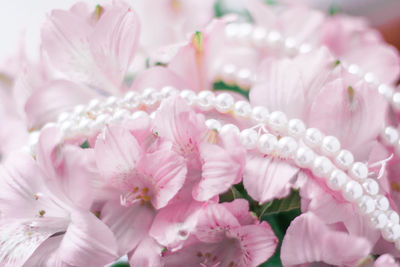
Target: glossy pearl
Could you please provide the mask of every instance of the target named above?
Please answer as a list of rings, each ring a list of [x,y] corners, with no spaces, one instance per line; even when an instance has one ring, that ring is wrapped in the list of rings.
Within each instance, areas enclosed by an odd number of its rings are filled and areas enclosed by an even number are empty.
[[[389,146],[393,146],[399,139],[399,133],[396,128],[395,128],[391,126],[387,126],[389,127],[385,127],[385,128],[381,135],[381,138],[384,144]]]
[[[383,212],[376,210],[370,216],[370,221],[372,226],[377,229],[381,229],[385,227],[388,222],[388,220],[387,216]]]
[[[378,92],[382,95],[389,101],[391,101],[393,93],[394,93],[394,91],[390,86],[385,84],[380,84],[378,88]]]
[[[180,92],[180,97],[185,100],[186,103],[191,106],[192,105],[196,102],[197,95],[196,97],[196,95],[193,91],[189,90],[184,90]]]
[[[333,169],[333,165],[329,159],[323,156],[317,156],[314,160],[312,167],[312,171],[314,175],[323,178],[328,177],[330,173]]]
[[[400,238],[400,225],[398,224],[389,223],[381,230],[382,236],[386,241],[392,242],[399,238]]]
[[[288,134],[294,137],[298,138],[302,136],[305,132],[306,131],[306,127],[304,123],[299,119],[290,119],[288,125]]]
[[[206,125],[210,130],[214,130],[218,132],[220,131],[222,127],[221,123],[217,120],[213,119],[209,119],[205,121]]]
[[[153,88],[146,88],[143,92],[141,96],[142,100],[143,103],[148,106],[152,106],[158,102],[158,92]]]
[[[376,204],[378,209],[383,211],[387,211],[388,210],[390,205],[388,200],[385,196],[381,195],[377,195],[375,198]]]
[[[315,155],[313,151],[307,147],[302,146],[297,149],[295,156],[295,160],[296,164],[303,168],[307,168],[311,166],[315,157]]]
[[[363,180],[367,178],[368,176],[368,168],[366,164],[359,162],[355,162],[351,167],[349,172],[350,176],[354,178],[359,180]]]
[[[197,99],[197,101],[196,102],[199,108],[205,111],[212,110],[215,98],[215,97],[213,93],[209,91],[202,91],[198,94]]]
[[[341,146],[339,141],[336,137],[332,136],[325,136],[322,141],[321,150],[324,154],[328,156],[332,156],[336,155],[339,151]]]
[[[279,32],[275,31],[271,31],[268,35],[267,38],[267,42],[269,45],[270,46],[274,48],[278,46],[279,42],[281,42],[282,38],[281,34]]]
[[[171,86],[164,86],[161,90],[161,96],[165,98],[166,98],[177,95],[179,92],[175,87]]]
[[[355,64],[351,64],[348,68],[348,72],[352,74],[359,75],[361,74],[361,70],[359,66]]]
[[[252,111],[251,106],[247,101],[237,101],[234,105],[233,111],[235,116],[241,118],[248,118],[251,114]]]
[[[236,38],[237,38],[239,30],[239,25],[236,23],[229,23],[225,28],[225,34],[226,38],[232,40]]]
[[[234,99],[231,94],[226,93],[222,93],[218,95],[215,100],[215,106],[218,111],[222,113],[227,113],[231,111],[233,107],[234,103]]]
[[[286,136],[279,139],[277,149],[278,155],[283,158],[288,158],[292,156],[292,155],[296,150],[298,145],[296,141],[291,137]]]
[[[378,79],[377,78],[373,73],[369,72],[367,72],[364,76],[364,80],[368,83],[372,84],[376,84],[378,83]]]
[[[297,51],[297,46],[296,41],[292,38],[288,37],[290,38],[286,38],[286,40],[284,42],[284,48],[287,55],[292,56],[296,55]]]
[[[336,170],[333,170],[329,177],[328,176],[327,183],[328,187],[332,189],[333,190],[338,190],[342,189],[348,180],[347,174],[338,169],[334,169]]]
[[[393,94],[392,99],[392,106],[395,110],[400,111],[400,92],[397,92]]]
[[[304,54],[308,53],[312,51],[312,46],[310,44],[304,43],[300,45],[299,49],[299,53]]]
[[[265,123],[268,119],[269,114],[268,109],[262,106],[257,106],[253,108],[251,112],[251,118],[254,122],[259,123]]]
[[[278,143],[277,137],[271,134],[267,134],[262,134],[258,140],[257,145],[258,150],[262,153],[265,154],[270,154],[274,152],[276,150]]]
[[[220,134],[224,135],[225,134],[229,133],[233,133],[237,135],[241,134],[239,129],[236,125],[232,124],[226,124],[224,125],[223,125],[220,131]]]
[[[359,209],[362,214],[367,214],[372,213],[375,209],[375,203],[374,199],[373,199],[369,196],[364,195],[364,196],[361,197],[358,204]]]
[[[256,147],[258,139],[258,133],[253,129],[244,129],[240,134],[240,139],[243,145],[248,149],[252,149]]]
[[[242,88],[246,88],[250,86],[251,86],[252,82],[252,72],[248,69],[240,69],[237,73],[236,81],[238,86]]]
[[[266,45],[267,31],[262,27],[257,27],[253,29],[252,37],[251,35],[252,42],[257,48],[261,48],[265,46]]]
[[[363,187],[366,192],[371,195],[375,195],[378,194],[379,190],[379,185],[374,179],[368,178],[362,184]]]
[[[346,183],[343,193],[342,191],[342,193],[343,197],[347,200],[351,202],[356,200],[360,198],[363,194],[363,190],[361,186],[358,182],[351,180]]]
[[[231,64],[227,64],[229,65],[224,65],[222,69],[221,77],[224,82],[228,84],[233,84],[235,83],[236,75],[236,66]]]
[[[396,212],[392,210],[388,210],[390,211],[387,211],[387,216],[390,222],[396,224],[400,223],[399,222],[399,214]]]
[[[278,111],[275,111],[271,113],[268,120],[268,123],[271,129],[272,129],[279,132],[284,132],[286,128],[287,123],[287,119],[286,115],[282,112]]]
[[[323,135],[318,129],[314,128],[310,128],[306,130],[304,138],[304,142],[312,148],[314,148],[320,146],[321,143],[323,138]]]
[[[335,160],[335,162],[340,169],[346,170],[352,165],[354,161],[354,157],[352,153],[350,151],[343,149],[342,149],[336,157]]]

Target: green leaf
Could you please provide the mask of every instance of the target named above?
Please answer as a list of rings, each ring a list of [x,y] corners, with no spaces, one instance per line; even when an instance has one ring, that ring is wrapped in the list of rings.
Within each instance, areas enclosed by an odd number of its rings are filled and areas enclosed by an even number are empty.
[[[245,21],[252,22],[253,20],[250,14],[246,9],[242,9],[232,8],[228,1],[218,0],[216,0],[214,4],[214,13],[217,18],[223,17],[224,15],[231,14],[236,14],[240,16],[241,17],[240,21]]]
[[[338,5],[334,4],[332,4],[329,9],[329,15],[332,16],[333,16],[340,12],[340,9]]]
[[[248,99],[249,97],[249,92],[248,88],[242,88],[236,85],[229,85],[222,81],[215,81],[213,85],[213,90],[216,91],[230,91],[235,92],[240,94]]]
[[[300,208],[300,198],[299,194],[297,190],[292,190],[291,194],[285,198],[281,199],[275,199],[265,204],[260,208],[258,213],[260,218],[261,217],[265,214],[272,214],[276,213],[289,211]]]
[[[130,264],[127,262],[118,262],[114,264],[109,267],[130,267]]]
[[[264,2],[265,4],[273,6],[273,5],[277,5],[278,1],[276,0],[264,0]]]
[[[90,144],[89,144],[88,140],[86,140],[79,146],[84,149],[90,148]]]

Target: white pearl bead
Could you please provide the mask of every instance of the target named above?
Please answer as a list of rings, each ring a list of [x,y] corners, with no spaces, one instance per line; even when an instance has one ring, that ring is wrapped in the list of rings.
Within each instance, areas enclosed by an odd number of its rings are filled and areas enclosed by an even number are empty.
[[[103,107],[107,108],[111,108],[115,106],[116,104],[118,99],[114,96],[110,96],[110,98],[109,96],[103,104]]]
[[[349,172],[350,176],[354,178],[354,179],[363,180],[367,178],[368,176],[368,168],[366,164],[359,162],[355,162],[351,167]]]
[[[222,127],[221,123],[217,120],[213,119],[209,119],[205,121],[206,125],[210,130],[214,130],[218,132],[220,131]]]
[[[248,149],[252,149],[256,147],[258,139],[258,133],[253,129],[246,129],[240,132],[240,139],[243,145]]]
[[[234,103],[234,99],[231,94],[226,93],[222,93],[218,95],[215,100],[215,106],[218,111],[222,113],[227,113],[231,111],[233,107]]]
[[[312,46],[310,44],[304,43],[301,46],[300,44],[299,51],[301,54],[305,54],[311,52],[312,48]]]
[[[336,157],[335,160],[335,162],[340,169],[346,170],[352,165],[354,161],[354,157],[352,153],[350,151],[343,149],[342,149]]]
[[[185,100],[187,104],[191,106],[192,105],[195,103],[197,97],[195,93],[193,91],[189,90],[184,90],[180,92],[180,97]]]
[[[61,131],[67,134],[70,132],[71,132],[72,126],[73,128],[73,123],[71,121],[67,120],[68,121],[63,121],[65,122],[61,123],[60,128]]]
[[[62,123],[69,119],[70,115],[68,112],[62,112],[58,117],[57,121],[58,123]]]
[[[270,154],[272,153],[276,150],[278,143],[277,137],[271,134],[262,134],[258,140],[257,145],[258,150],[262,153],[265,154]]]
[[[138,94],[136,92],[132,91],[128,91],[124,96],[123,99],[128,102],[132,101],[133,100],[138,97]]]
[[[239,129],[236,125],[232,124],[227,124],[223,125],[220,131],[220,134],[225,135],[223,134],[229,133],[231,132],[237,134],[235,135],[239,135],[240,134],[240,130]]]
[[[343,188],[346,183],[348,179],[346,173],[338,169],[334,169],[336,170],[333,170],[330,176],[328,177],[327,182],[328,187],[333,190],[339,190]]]
[[[297,50],[297,46],[296,41],[292,38],[289,37],[288,39],[287,37],[284,43],[285,50],[286,54],[290,56],[294,56],[296,54]]]
[[[375,199],[377,206],[378,209],[383,211],[387,211],[388,210],[390,206],[389,201],[385,196],[381,195],[377,195],[375,198]]]
[[[262,106],[257,106],[252,109],[251,116],[252,120],[257,123],[264,123],[268,120],[268,116],[269,114],[268,109]]]
[[[395,110],[400,111],[400,92],[395,92],[392,97],[392,106]]]
[[[161,96],[164,98],[168,98],[168,97],[177,95],[179,91],[174,87],[172,86],[166,86],[161,89]]]
[[[393,88],[391,86],[384,84],[380,84],[378,88],[378,92],[382,95],[389,101],[393,100],[392,99],[392,96],[394,92]]]
[[[258,27],[254,28],[251,38],[252,38],[252,42],[255,47],[260,48],[264,47],[266,44],[267,35],[267,31],[262,27]]]
[[[322,141],[323,137],[323,135],[318,129],[314,128],[309,128],[308,130],[307,128],[304,138],[304,142],[311,147],[314,148],[320,145]]]
[[[200,109],[207,111],[213,108],[215,97],[213,93],[209,91],[202,91],[198,93],[197,100],[196,102]]]
[[[97,111],[100,107],[101,104],[99,100],[97,99],[92,99],[88,104],[85,110],[88,112],[95,111]]]
[[[75,106],[72,112],[72,116],[80,116],[85,114],[85,106],[83,105],[77,105],[79,106]]]
[[[332,156],[336,155],[339,151],[341,146],[339,141],[336,137],[332,136],[325,136],[322,141],[321,150],[324,154],[328,156]]]
[[[312,165],[315,155],[313,151],[307,147],[302,146],[297,149],[295,157],[295,161],[297,165],[303,168],[306,168]]]
[[[346,183],[346,184],[343,191],[342,192],[343,197],[347,200],[350,201],[354,201],[360,198],[363,194],[363,190],[360,184],[357,182],[353,180],[351,180]]]
[[[237,73],[236,82],[239,87],[244,88],[250,87],[252,83],[252,72],[248,69],[240,69]]]
[[[392,242],[399,238],[400,236],[400,225],[398,224],[389,223],[381,230],[382,236],[384,239],[390,242]]]
[[[385,127],[385,128],[381,135],[381,138],[384,144],[389,146],[393,146],[398,141],[399,137],[399,133],[396,128],[395,128],[391,126],[387,126],[389,127]]]
[[[359,66],[355,64],[351,64],[348,68],[348,72],[352,74],[359,75],[361,75],[361,73],[362,75],[361,70]]]
[[[252,111],[251,106],[247,101],[237,101],[234,106],[234,115],[241,118],[248,118],[250,115]]]
[[[370,221],[372,226],[376,229],[381,229],[386,226],[387,222],[388,224],[388,219],[386,215],[383,212],[376,210],[370,215]]]
[[[86,118],[82,118],[77,126],[77,129],[76,130],[81,134],[85,134],[89,129],[89,127],[91,120]]]
[[[371,195],[376,195],[379,191],[379,186],[377,182],[374,179],[368,178],[362,184],[363,187],[366,192]]]
[[[142,93],[141,98],[143,103],[148,106],[151,106],[157,103],[158,101],[158,92],[153,88],[146,88]]]
[[[387,211],[387,216],[390,222],[395,223],[393,224],[398,224],[399,222],[399,214],[396,212],[392,210],[388,210],[390,211]]]
[[[361,197],[358,204],[359,209],[362,214],[367,214],[372,213],[375,209],[375,201],[369,196],[365,195]]]
[[[242,41],[248,41],[253,31],[253,25],[249,23],[241,23],[240,25],[239,23],[238,34],[238,38]]]
[[[281,133],[285,132],[287,124],[287,119],[286,115],[282,112],[278,111],[275,111],[271,113],[269,117],[268,122],[270,128]]]
[[[288,134],[294,137],[298,138],[302,136],[305,132],[306,128],[305,124],[299,119],[290,119],[288,125]]]
[[[228,65],[224,65],[222,69],[221,77],[224,82],[228,84],[234,84],[232,83],[236,82],[236,66],[231,64],[226,64]]]
[[[149,114],[147,112],[140,110],[138,111],[137,111],[132,114],[131,114],[130,118],[133,120],[137,120],[136,119],[149,117]]]
[[[280,33],[276,31],[272,31],[268,34],[267,39],[268,45],[274,48],[277,47],[279,42],[281,41],[282,37]]]
[[[376,84],[378,83],[378,79],[377,78],[373,73],[369,72],[367,72],[364,76],[364,80],[368,83],[372,84]]]
[[[277,151],[278,155],[283,158],[287,158],[291,157],[296,150],[298,146],[297,142],[291,137],[287,136],[280,138],[278,142]]]
[[[111,120],[111,116],[107,114],[99,114],[101,115],[97,116],[95,121],[91,123],[91,128],[96,131],[101,130],[105,125],[106,124]]]
[[[313,164],[312,165],[312,171],[315,176],[322,178],[328,177],[330,173],[333,169],[333,165],[329,159],[323,156],[317,156],[314,160]]]
[[[112,121],[122,121],[129,118],[131,114],[128,110],[124,109],[119,109],[117,110],[116,110],[112,117]]]
[[[225,30],[225,35],[227,39],[236,39],[238,35],[239,31],[239,25],[236,23],[230,23],[226,25]]]

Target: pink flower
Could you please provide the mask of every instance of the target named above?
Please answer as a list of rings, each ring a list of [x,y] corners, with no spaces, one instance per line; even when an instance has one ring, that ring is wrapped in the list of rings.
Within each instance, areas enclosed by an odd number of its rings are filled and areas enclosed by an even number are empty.
[[[1,212],[0,223],[0,259],[4,266],[47,266],[70,265],[75,266],[98,265],[104,265],[114,260],[117,255],[117,245],[113,234],[106,225],[93,215],[89,210],[92,204],[90,182],[86,176],[87,172],[85,164],[79,164],[85,162],[84,152],[79,148],[67,145],[55,159],[59,167],[48,165],[53,160],[47,159],[48,155],[38,151],[38,157],[42,159],[38,163],[29,155],[17,151],[9,157],[0,170],[0,182],[2,190],[0,205]],[[41,138],[39,147],[46,147],[47,138]],[[51,138],[54,133],[50,128],[46,135]],[[48,151],[46,148],[41,151]]]
[[[183,248],[177,251],[166,251],[163,255],[163,263],[167,266],[193,265],[210,266],[257,266],[267,260],[274,252],[278,241],[269,225],[265,222],[259,223],[248,211],[248,203],[244,200],[237,199],[230,203],[216,204],[211,204],[202,210],[196,229]]]

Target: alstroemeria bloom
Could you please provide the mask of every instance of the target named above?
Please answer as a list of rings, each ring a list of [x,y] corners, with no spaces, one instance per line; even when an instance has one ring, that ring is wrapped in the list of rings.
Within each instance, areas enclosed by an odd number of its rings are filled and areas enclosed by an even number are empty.
[[[1,214],[0,221],[0,260],[3,266],[13,267],[18,266],[86,266],[91,265],[100,266],[112,262],[117,256],[117,245],[113,234],[108,227],[88,210],[92,204],[89,176],[85,164],[87,160],[85,154],[82,149],[68,144],[58,152],[58,164],[63,167],[59,169],[52,164],[53,159],[45,159],[50,155],[43,154],[39,149],[38,154],[40,161],[35,161],[31,155],[21,152],[16,152],[9,157],[0,170],[0,185],[2,189],[0,205]],[[49,145],[47,138],[41,138],[38,147],[44,147],[44,152]],[[45,135],[53,139],[54,133],[50,129]]]
[[[119,243],[121,256],[131,251],[145,238],[157,210],[166,206],[182,187],[186,178],[186,166],[183,158],[172,149],[172,143],[153,132],[149,118],[139,118],[129,123],[133,127],[116,125],[106,128],[102,134],[98,136],[95,146],[96,161],[101,175],[106,179],[106,186],[112,188],[119,194],[120,198],[108,200],[101,211],[101,217],[110,227],[115,234]]]
[[[237,199],[229,203],[211,204],[202,210],[195,230],[183,248],[175,252],[167,251],[163,254],[163,263],[167,266],[171,267],[184,265],[187,266],[195,265],[206,266],[227,266],[232,267],[257,266],[267,260],[274,252],[277,245],[278,241],[271,228],[266,222],[259,222],[248,210],[248,204],[246,200]]]

